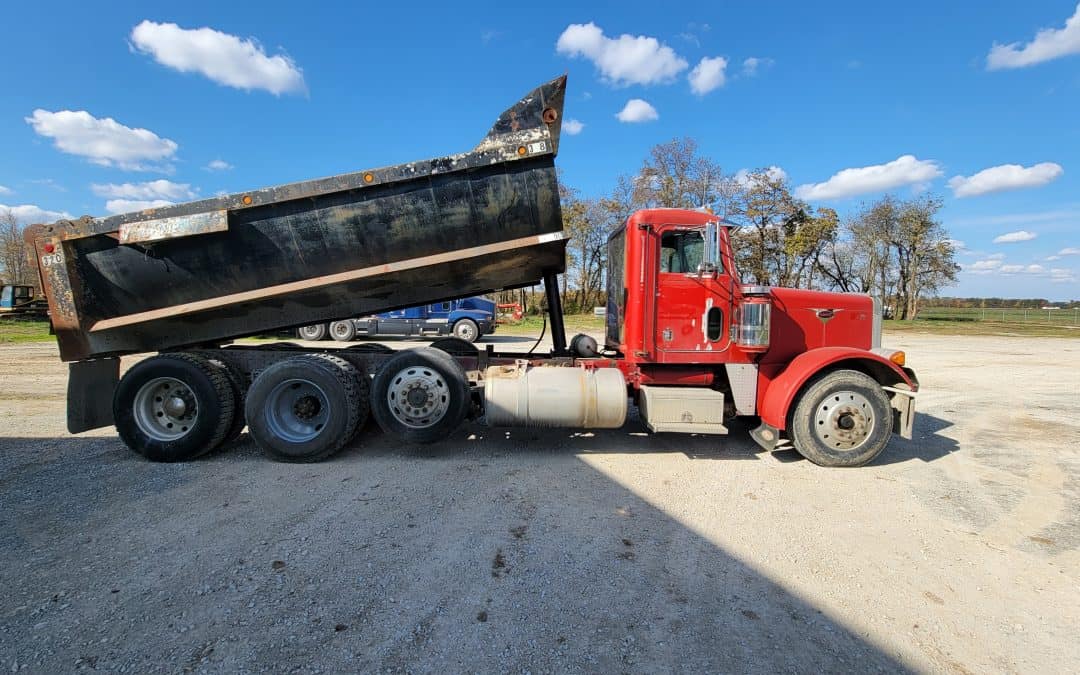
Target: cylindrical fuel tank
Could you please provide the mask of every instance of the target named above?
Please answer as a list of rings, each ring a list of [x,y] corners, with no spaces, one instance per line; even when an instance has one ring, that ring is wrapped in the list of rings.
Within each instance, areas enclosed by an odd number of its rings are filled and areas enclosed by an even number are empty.
[[[592,370],[575,367],[491,366],[485,372],[485,407],[487,424],[494,427],[509,426],[599,428],[620,428],[625,421],[627,410],[627,385],[620,371],[614,368],[603,368]]]

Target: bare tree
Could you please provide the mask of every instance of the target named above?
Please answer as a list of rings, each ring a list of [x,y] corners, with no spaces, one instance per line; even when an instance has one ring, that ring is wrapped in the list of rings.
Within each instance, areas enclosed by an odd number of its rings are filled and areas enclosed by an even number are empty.
[[[653,147],[633,183],[632,200],[638,207],[698,208],[717,202],[724,179],[720,166],[709,159],[699,155],[696,140],[689,138],[682,138],[659,144]]]
[[[917,316],[920,298],[954,282],[959,269],[954,260],[954,252],[943,227],[935,218],[942,205],[941,199],[931,194],[905,201],[887,195],[873,204],[863,207],[858,214],[844,222],[841,232],[823,247],[817,257],[817,266],[827,286],[845,291],[867,292],[879,297],[895,317],[912,319]]]
[[[23,240],[24,228],[19,222],[14,212],[9,209],[0,209],[0,279],[9,284],[34,285],[36,281],[35,272],[30,265],[28,244]]]

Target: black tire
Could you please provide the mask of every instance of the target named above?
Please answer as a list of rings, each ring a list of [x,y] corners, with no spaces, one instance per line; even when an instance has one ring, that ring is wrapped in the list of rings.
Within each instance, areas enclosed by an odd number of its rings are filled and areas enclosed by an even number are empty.
[[[249,433],[257,445],[274,459],[287,462],[314,462],[322,460],[337,452],[351,440],[367,418],[369,407],[369,380],[345,360],[328,354],[305,354],[277,362],[260,373],[248,391],[245,410]]]
[[[118,383],[113,402],[114,421],[119,435],[127,446],[153,462],[174,462],[190,460],[212,450],[222,443],[233,424],[236,414],[234,392],[226,372],[203,357],[181,353],[170,353],[149,358],[133,366]],[[177,400],[184,408],[180,413],[177,405],[166,407]],[[174,398],[168,392],[179,392]]]
[[[458,338],[467,342],[472,343],[481,337],[477,323],[469,318],[464,318],[458,320],[453,327],[453,335]]]
[[[440,350],[453,356],[477,356],[478,350],[474,344],[460,338],[451,336],[439,338],[433,341],[428,347]]]
[[[404,350],[386,361],[376,374],[372,386],[372,415],[385,432],[395,434],[412,443],[429,443],[444,439],[463,422],[468,412],[471,398],[469,386],[465,372],[459,363],[443,351],[429,348]],[[413,390],[417,390],[416,398],[407,398]]]
[[[789,428],[794,447],[805,457],[817,465],[829,467],[855,467],[867,464],[879,455],[889,443],[893,428],[893,413],[888,397],[877,381],[862,372],[851,370],[836,370],[820,376],[805,387],[798,397]]]
[[[356,336],[356,326],[352,320],[345,320],[332,322],[329,326],[329,332],[331,337],[336,341],[345,342],[353,341]]]
[[[242,374],[236,369],[224,362],[216,360],[210,360],[211,364],[222,369],[228,378],[233,392],[234,408],[234,414],[233,421],[223,440],[221,445],[226,445],[237,439],[241,434],[246,426],[245,415],[245,406],[248,384]]]
[[[327,324],[313,324],[315,325],[304,326],[297,329],[297,338],[310,341],[320,341],[326,339],[328,335],[328,328]]]

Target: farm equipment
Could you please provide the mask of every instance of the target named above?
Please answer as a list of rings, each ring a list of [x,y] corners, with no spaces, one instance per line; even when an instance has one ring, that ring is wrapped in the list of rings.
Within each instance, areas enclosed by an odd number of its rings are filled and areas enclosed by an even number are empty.
[[[894,431],[910,439],[917,382],[902,353],[880,347],[881,310],[869,296],[742,285],[735,268],[729,224],[701,211],[654,209],[636,212],[609,238],[607,329],[603,346],[584,334],[567,344],[556,279],[566,262],[555,161],[559,147],[565,76],[537,87],[504,113],[471,152],[123,215],[37,225],[31,235],[63,360],[69,361],[68,426],[72,433],[114,424],[126,445],[155,461],[187,460],[212,449],[247,429],[256,443],[278,460],[314,462],[351,442],[370,414],[385,431],[417,444],[443,439],[472,414],[495,426],[621,427],[633,402],[646,428],[658,433],[722,434],[737,415],[760,419],[752,438],[769,450],[788,443],[822,466],[866,464],[885,448]],[[463,340],[444,339],[427,348],[403,350],[228,344],[239,337],[531,285],[544,281],[552,349],[542,356],[478,350]],[[119,378],[121,355],[158,351]]]
[[[35,294],[34,286],[24,285],[3,285],[0,289],[0,318],[37,319],[46,319],[48,314],[48,304],[45,299]]]

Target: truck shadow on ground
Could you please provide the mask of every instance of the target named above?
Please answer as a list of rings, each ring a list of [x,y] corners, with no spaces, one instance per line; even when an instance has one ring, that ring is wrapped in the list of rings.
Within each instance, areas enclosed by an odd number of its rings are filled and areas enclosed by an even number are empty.
[[[750,439],[749,432],[757,423],[744,419],[735,419],[728,423],[729,433],[725,435],[650,433],[634,416],[620,429],[600,429],[580,431],[564,429],[491,428],[474,421],[468,422],[447,441],[421,446],[404,446],[393,442],[386,444],[380,441],[382,433],[372,422],[363,430],[361,443],[353,444],[337,457],[342,461],[354,455],[405,455],[421,457],[442,457],[456,452],[446,447],[460,443],[464,449],[473,443],[495,452],[524,452],[542,455],[573,453],[632,454],[680,453],[691,459],[723,461],[738,460],[761,460],[769,454]],[[940,433],[954,424],[932,415],[917,414],[915,437],[910,441],[894,435],[888,447],[869,466],[881,466],[900,463],[915,459],[925,462],[932,462],[959,450],[958,442]],[[806,461],[795,449],[780,449],[770,454],[783,463]]]
[[[24,664],[44,673],[80,667],[145,672],[192,670],[454,671],[693,672],[904,672],[907,666],[839,618],[839,610],[815,604],[792,590],[772,559],[772,573],[746,553],[733,556],[722,542],[699,534],[701,523],[659,508],[580,458],[555,446],[621,439],[614,431],[590,438],[558,436],[547,430],[535,441],[511,441],[515,451],[473,454],[467,441],[442,449],[440,461],[422,461],[384,437],[372,437],[368,454],[359,446],[334,461],[310,466],[254,461],[248,441],[197,463],[162,465],[141,461],[113,439],[3,439],[4,451],[18,460],[0,481],[0,582],[8,591],[0,599],[3,665]],[[709,484],[678,497],[728,508],[723,487]],[[712,440],[688,439],[696,451],[718,454]],[[638,452],[655,451],[656,439],[630,440]],[[763,511],[758,528],[771,527]],[[811,564],[801,552],[798,569]],[[740,442],[735,454],[749,454]]]

